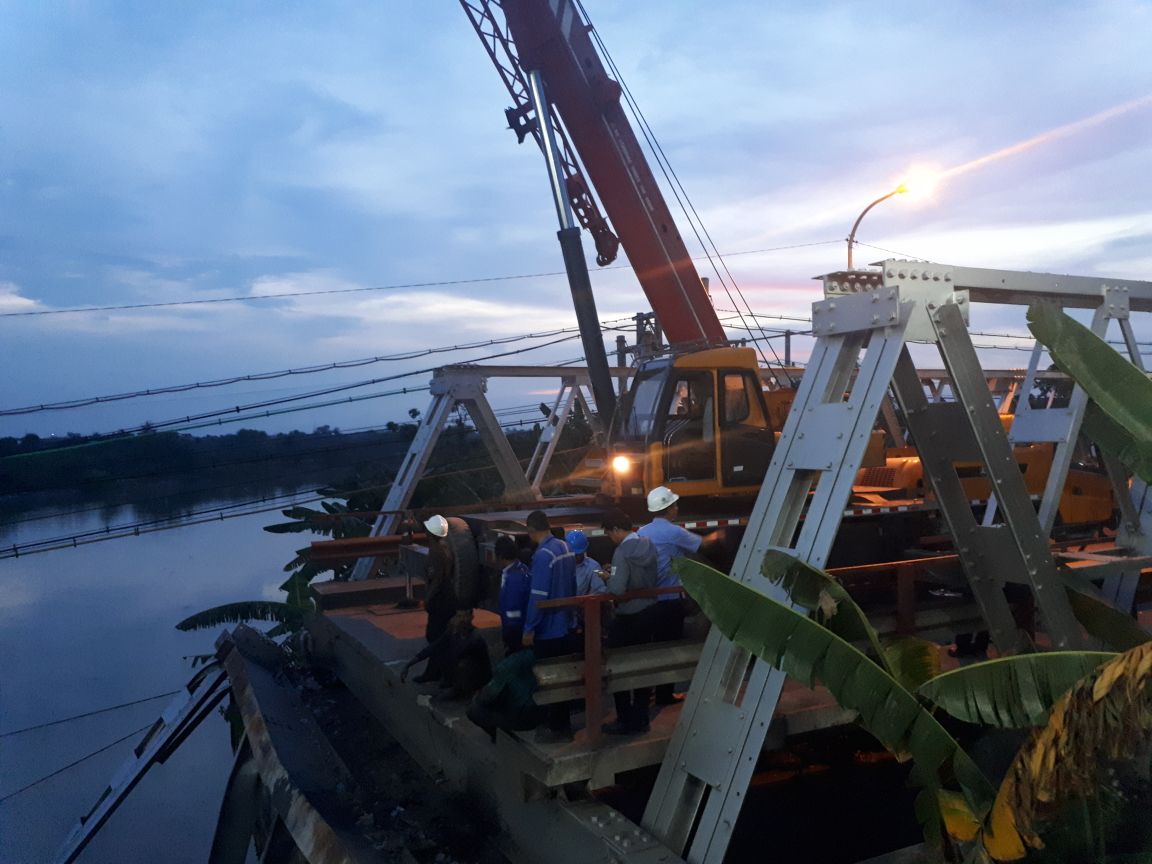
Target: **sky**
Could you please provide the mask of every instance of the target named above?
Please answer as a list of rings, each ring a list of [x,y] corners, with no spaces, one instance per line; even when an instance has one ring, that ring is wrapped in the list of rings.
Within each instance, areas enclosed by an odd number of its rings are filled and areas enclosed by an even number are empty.
[[[82,1],[0,4],[0,411],[574,328],[543,160],[531,143],[519,147],[502,114],[510,101],[461,8],[454,2],[248,2],[181,4]],[[871,212],[859,230],[858,265],[900,254],[958,265],[1152,279],[1152,66],[1146,55],[1152,4],[1130,0],[1103,2],[742,2],[738,0],[584,0],[589,13],[752,309],[764,315],[806,317],[820,290],[812,276],[844,268],[845,237],[858,212],[917,165],[956,170],[928,201],[892,199]],[[527,348],[558,336],[60,411],[0,415],[0,435],[109,432]],[[426,407],[426,393],[408,393],[239,424],[269,430],[371,427]],[[625,319],[648,306],[628,267],[596,270],[592,277],[601,319]],[[490,383],[493,404],[510,410],[548,398],[550,381]],[[578,339],[492,362],[557,363],[581,356]],[[980,332],[1024,333],[1022,309],[977,313]],[[343,394],[383,392],[428,383],[423,373]],[[78,313],[57,310],[223,299],[243,300]],[[1024,366],[1024,351],[999,351],[990,364]],[[716,306],[734,308],[713,282]],[[258,300],[262,295],[343,292]],[[1027,344],[982,336],[983,344]]]

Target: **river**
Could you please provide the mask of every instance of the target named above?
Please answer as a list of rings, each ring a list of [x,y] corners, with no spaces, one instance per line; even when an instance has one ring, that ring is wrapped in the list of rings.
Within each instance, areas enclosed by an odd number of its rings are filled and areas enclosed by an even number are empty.
[[[182,633],[173,624],[192,613],[222,603],[260,598],[281,599],[282,567],[311,535],[274,535],[260,529],[282,518],[274,511],[0,561],[0,800],[0,862],[7,864],[39,864],[50,859],[79,817],[88,811],[138,739],[138,735],[21,793],[17,790],[156,719],[169,698],[18,734],[8,732],[181,688],[194,673],[187,656],[210,653],[219,630]],[[213,714],[164,765],[154,766],[79,860],[84,864],[148,861],[199,864],[206,859],[232,755],[226,721]],[[103,528],[107,514],[98,510],[78,513],[25,513],[15,518],[22,524],[0,525],[0,547]],[[114,524],[152,517],[124,508],[115,514]],[[197,503],[197,511],[231,502]]]

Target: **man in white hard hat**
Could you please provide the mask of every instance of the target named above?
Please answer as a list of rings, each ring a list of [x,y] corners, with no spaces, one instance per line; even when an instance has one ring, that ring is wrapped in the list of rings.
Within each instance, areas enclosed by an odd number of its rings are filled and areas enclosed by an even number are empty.
[[[678,576],[672,569],[671,562],[677,557],[699,553],[704,538],[674,523],[678,510],[679,495],[666,486],[657,486],[647,496],[648,511],[653,514],[653,520],[636,532],[654,544],[657,552],[657,587],[675,587],[681,584]],[[654,641],[673,641],[683,638],[685,607],[681,594],[668,594],[659,596],[654,623]],[[659,706],[675,703],[673,684],[658,686],[655,691],[655,701]]]
[[[456,517],[445,517],[436,513],[423,522],[429,541],[429,552],[425,580],[425,606],[428,616],[425,636],[429,644],[435,643],[443,636],[454,616],[461,611],[471,611],[475,603],[479,571],[479,559],[472,533],[465,521]],[[435,655],[430,658],[424,673],[412,680],[421,683],[441,679],[443,672],[442,658]]]

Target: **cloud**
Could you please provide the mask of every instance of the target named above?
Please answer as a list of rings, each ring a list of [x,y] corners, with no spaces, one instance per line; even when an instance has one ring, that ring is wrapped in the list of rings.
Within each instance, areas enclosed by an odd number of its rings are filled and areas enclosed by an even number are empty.
[[[22,295],[19,287],[13,283],[0,281],[0,313],[23,313],[37,311],[41,311],[46,308],[42,303]]]

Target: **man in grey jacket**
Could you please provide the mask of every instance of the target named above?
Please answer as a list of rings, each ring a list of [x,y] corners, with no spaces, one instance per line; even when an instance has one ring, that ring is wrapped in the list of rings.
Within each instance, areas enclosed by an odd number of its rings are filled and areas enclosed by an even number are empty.
[[[621,511],[610,511],[602,522],[605,533],[617,546],[613,555],[611,570],[607,583],[609,593],[618,595],[643,589],[655,588],[657,584],[657,553],[653,543],[635,533],[631,519]],[[627,600],[617,605],[615,616],[609,631],[608,646],[614,648],[644,644],[652,641],[655,628],[656,602],[654,596]],[[617,715],[615,722],[604,726],[603,731],[609,734],[635,734],[648,731],[651,687],[614,693]]]

